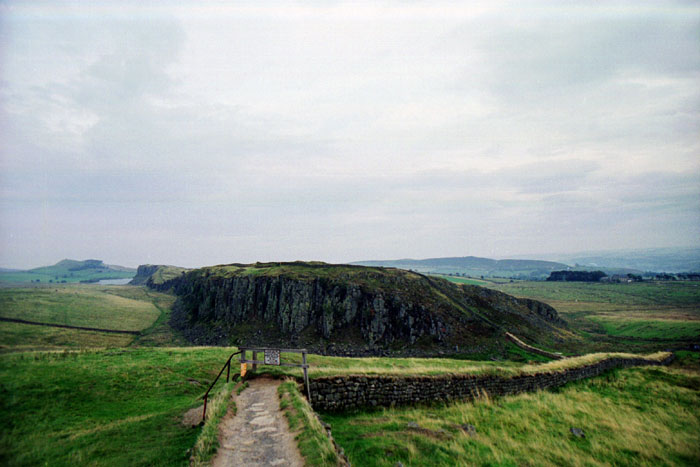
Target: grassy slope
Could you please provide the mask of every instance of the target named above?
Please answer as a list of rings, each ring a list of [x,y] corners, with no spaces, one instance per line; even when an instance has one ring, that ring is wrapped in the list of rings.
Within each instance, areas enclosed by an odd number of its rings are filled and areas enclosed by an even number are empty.
[[[134,335],[122,334],[117,334],[39,326],[18,323],[0,322],[0,351],[17,351],[37,349],[80,348],[109,347],[126,347],[134,340]]]
[[[298,443],[299,449],[307,464],[315,466],[338,466],[338,457],[318,418],[304,396],[300,393],[298,384],[293,381],[286,381],[279,386],[278,391],[280,398],[280,407],[284,412],[292,432],[298,433],[295,438]]]
[[[0,289],[0,316],[8,318],[22,319],[36,322],[108,329],[138,331],[150,326],[161,313],[150,301],[139,298],[125,297],[110,292],[115,289],[108,287],[72,286],[62,285],[50,288]]]
[[[2,412],[5,416],[5,426],[0,437],[0,464],[7,465],[85,465],[175,465],[187,463],[187,450],[193,446],[199,430],[179,426],[178,421],[184,412],[200,403],[197,398],[202,395],[234,348],[142,348],[71,352],[25,352],[0,355],[0,385]],[[392,367],[395,362],[391,360],[372,363],[366,359],[352,359],[357,368],[353,372],[372,371]],[[337,374],[345,373],[345,359],[311,356],[311,366],[335,365]],[[507,368],[499,371],[490,364],[482,366],[483,371],[510,373]],[[408,372],[427,370],[429,362],[426,358],[423,367],[413,367]],[[461,364],[470,367],[471,363],[455,361],[450,367]],[[327,366],[318,374],[327,374],[332,369]],[[277,367],[260,367],[260,371],[273,370]],[[526,366],[511,371],[528,371]],[[299,368],[289,374],[300,375]]]
[[[323,416],[332,425],[334,436],[344,448],[354,466],[393,466],[399,461],[405,465],[424,466],[467,464],[477,465],[697,465],[700,461],[700,416],[696,409],[700,401],[700,372],[662,368],[637,368],[615,371],[594,379],[572,383],[557,391],[543,391],[491,400],[487,396],[474,403],[457,403],[440,406],[382,410],[373,412]],[[458,427],[467,423],[476,426],[476,436],[470,436]],[[572,427],[582,428],[587,436],[583,439],[576,438],[568,431]],[[409,428],[408,422],[416,422],[420,428]]]
[[[186,410],[199,404],[196,398],[204,393],[207,383],[212,380],[232,350],[223,348],[206,349],[128,349],[81,352],[0,354],[1,401],[4,424],[0,440],[0,465],[186,465],[188,457],[186,451],[192,447],[199,430],[179,425],[180,418]]]
[[[458,277],[440,274],[432,274],[438,277],[445,279],[453,283],[460,284],[476,285],[479,286],[487,287],[492,282],[485,280],[481,279]]]
[[[161,284],[167,281],[175,278],[180,276],[183,272],[187,272],[189,269],[173,266],[162,265],[164,266],[159,266],[157,270],[153,273],[151,277],[154,284]]]
[[[135,336],[5,322],[0,322],[0,349],[14,351],[34,349],[87,348],[104,347],[185,345],[184,339],[180,338],[167,324],[171,306],[174,300],[172,296],[151,291],[142,287],[85,285],[62,285],[51,287],[0,289],[0,316],[23,319],[31,321],[93,327],[108,329],[138,329],[143,335]]]
[[[233,390],[237,383],[232,381],[220,386],[217,393],[210,394],[207,407],[206,420],[204,425],[201,430],[193,447],[190,466],[196,467],[209,465],[210,461],[215,455],[219,446],[219,426],[228,410],[232,410],[235,415],[236,411],[236,406],[231,396]]]

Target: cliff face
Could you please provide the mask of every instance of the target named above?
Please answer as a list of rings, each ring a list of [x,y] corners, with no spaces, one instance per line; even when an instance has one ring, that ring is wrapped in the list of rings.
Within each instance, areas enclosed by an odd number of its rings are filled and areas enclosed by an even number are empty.
[[[163,284],[167,283],[172,280],[179,277],[189,269],[174,266],[160,265],[152,265],[148,264],[138,266],[136,276],[128,283],[131,285],[145,285],[151,288],[162,290],[166,290],[170,289],[170,285],[163,286]]]
[[[144,285],[151,277],[157,270],[161,266],[155,265],[138,265],[136,276],[129,282],[129,285]]]
[[[159,283],[148,278],[144,283],[155,289],[173,291],[178,297],[171,318],[171,325],[182,332],[190,341],[202,344],[227,344],[303,346],[321,353],[350,355],[391,353],[407,355],[431,354],[440,351],[453,352],[457,349],[475,349],[502,333],[503,323],[521,334],[534,330],[550,329],[562,324],[555,310],[538,302],[522,300],[495,292],[497,299],[489,291],[478,294],[445,281],[402,270],[353,266],[337,266],[320,263],[267,263],[269,264],[219,266],[183,272]],[[151,271],[144,266],[143,273]]]

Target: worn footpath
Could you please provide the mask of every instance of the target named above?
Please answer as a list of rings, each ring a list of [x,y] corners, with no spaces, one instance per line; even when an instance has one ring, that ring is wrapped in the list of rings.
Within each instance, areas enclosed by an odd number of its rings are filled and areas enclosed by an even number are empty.
[[[235,398],[237,412],[235,417],[230,411],[221,423],[219,436],[220,448],[212,463],[213,467],[244,466],[303,466],[304,462],[299,452],[293,435],[289,430],[287,421],[279,407],[278,386],[282,381],[264,378],[249,380],[249,387]]]

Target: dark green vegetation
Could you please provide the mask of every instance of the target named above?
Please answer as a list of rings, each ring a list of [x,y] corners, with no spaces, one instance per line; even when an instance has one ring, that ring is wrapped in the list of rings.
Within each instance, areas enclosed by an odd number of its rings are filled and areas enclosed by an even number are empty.
[[[592,282],[598,282],[607,275],[601,271],[575,271],[563,270],[561,271],[553,271],[546,280],[549,281],[569,281]]]
[[[547,346],[564,343],[572,336],[553,308],[532,300],[522,300],[488,289],[466,285],[457,286],[445,280],[399,269],[297,262],[293,263],[258,263],[250,265],[234,264],[203,268],[176,275],[173,279],[158,283],[149,277],[144,283],[157,290],[174,292],[178,297],[170,323],[192,342],[200,344],[261,345],[304,347],[318,353],[341,355],[385,355],[402,356],[460,354],[467,356],[487,351],[504,355],[503,333],[508,331],[532,342]],[[160,269],[144,265],[154,276],[160,275]]]
[[[551,261],[529,260],[498,260],[469,256],[467,257],[458,257],[436,258],[418,260],[412,259],[367,261],[358,262],[353,264],[368,266],[392,267],[409,270],[413,270],[424,273],[439,274],[458,274],[476,277],[505,277],[539,279],[545,279],[551,271],[568,268],[566,264]]]
[[[129,268],[105,264],[100,260],[91,260],[79,261],[65,259],[52,266],[42,267],[24,271],[8,271],[0,272],[0,282],[23,283],[40,283],[44,284],[57,283],[97,282],[101,280],[124,279],[134,277],[136,270]]]
[[[414,466],[454,465],[461,462],[477,465],[697,465],[700,461],[700,415],[696,409],[700,401],[700,374],[686,369],[654,367],[616,370],[596,378],[569,384],[556,391],[542,391],[492,400],[486,394],[474,403],[462,403],[322,416],[331,424],[335,438],[344,449],[353,465],[394,466],[398,462]],[[576,438],[569,428],[582,428],[586,438]],[[468,425],[472,425],[476,430],[469,434]]]
[[[72,352],[26,352],[0,355],[0,401],[4,427],[0,436],[0,465],[164,465],[187,465],[191,449],[200,430],[181,425],[180,421],[185,411],[202,403],[196,399],[202,395],[232,350],[223,348],[197,349],[160,349],[151,348]]]
[[[640,351],[683,347],[700,341],[700,283],[691,281],[675,282],[643,282],[615,284],[560,282],[517,282],[493,283],[488,286],[516,296],[540,300],[556,308],[561,315],[581,336],[581,351],[631,350]]]

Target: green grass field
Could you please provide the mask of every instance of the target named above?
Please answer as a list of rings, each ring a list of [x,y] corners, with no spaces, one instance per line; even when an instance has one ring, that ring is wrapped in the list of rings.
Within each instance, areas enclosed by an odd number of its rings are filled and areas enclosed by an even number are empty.
[[[41,350],[55,349],[82,348],[119,347],[127,347],[134,339],[134,335],[107,333],[50,327],[7,322],[0,322],[0,351],[17,351],[43,349]]]
[[[0,355],[0,402],[4,417],[0,443],[0,465],[105,465],[187,465],[189,456],[188,452],[201,430],[180,425],[181,416],[189,409],[202,403],[197,398],[202,395],[232,350],[223,348],[158,349],[145,348],[74,352],[25,352]]]
[[[234,348],[169,347],[184,343],[166,324],[174,297],[133,286],[66,285],[55,287],[0,289],[0,316],[112,329],[139,329],[138,336],[0,322],[0,407],[6,419],[0,437],[0,465],[187,465],[196,439],[213,438],[180,423],[184,413],[194,406]],[[678,367],[617,370],[594,379],[572,383],[560,389],[494,399],[485,397],[473,402],[323,416],[332,425],[334,436],[355,465],[453,465],[462,463],[478,465],[697,465],[700,460],[700,424],[696,408],[700,402],[700,360],[697,353],[680,351]],[[584,336],[596,344],[597,334],[590,339],[587,328],[613,339],[650,339],[660,333],[685,340],[697,313],[693,289],[665,283],[656,290],[663,299],[655,299],[654,288],[623,289],[632,283],[597,289],[573,284],[521,283],[496,284],[521,290],[521,296],[547,294],[574,328],[583,322]],[[354,374],[417,375],[455,373],[516,375],[565,368],[604,359],[606,354],[556,361],[541,361],[507,343],[512,361],[471,360],[411,358],[346,358],[309,355],[311,377]],[[322,464],[333,458],[308,410],[288,382],[283,391],[292,424],[302,430],[306,454]],[[261,367],[259,371],[282,377],[301,377],[299,368]],[[568,431],[573,425],[586,431],[586,439],[574,438]],[[476,426],[476,436],[467,435],[458,426],[467,423]],[[284,358],[295,361],[301,357],[288,353]],[[649,322],[658,327],[648,330]]]
[[[76,286],[62,286],[48,288],[0,289],[0,317],[21,319],[43,323],[118,330],[139,331],[151,325],[161,313],[150,301],[121,296],[111,292],[112,287]]]
[[[582,336],[581,350],[588,351],[620,349],[641,350],[651,350],[691,342],[696,342],[700,336],[700,282],[651,282],[614,284],[571,282],[537,282],[515,281],[504,283],[490,283],[488,287],[521,297],[536,299],[552,305],[570,325],[575,330]]]
[[[443,278],[451,282],[459,284],[464,284],[481,286],[486,287],[493,283],[488,280],[472,278],[459,277],[441,274],[430,274],[432,275]]]
[[[122,347],[130,345],[155,346],[170,345],[185,345],[184,341],[166,324],[175,297],[147,290],[143,287],[121,286],[108,286],[77,284],[62,284],[48,287],[0,288],[0,317],[44,323],[112,330],[140,331],[143,335],[139,336],[26,324],[0,321],[0,350],[11,351],[34,349],[45,349],[113,347]]]
[[[593,321],[600,323],[608,335],[644,339],[655,339],[662,338],[665,340],[678,340],[691,339],[700,340],[700,320],[656,319],[635,318],[631,317],[611,315],[589,317]]]
[[[353,466],[394,466],[398,462],[413,466],[489,465],[698,465],[700,458],[700,415],[696,409],[700,401],[700,373],[681,369],[653,368],[636,368],[614,371],[594,379],[569,384],[557,391],[542,391],[492,400],[485,396],[473,403],[457,403],[427,407],[401,408],[337,415],[324,414],[323,419],[332,425],[334,437],[344,448]],[[573,427],[583,429],[586,438],[576,438],[568,431]],[[477,430],[472,436],[460,427],[471,423]]]
[[[677,282],[665,281],[661,282],[613,283],[591,283],[579,282],[515,281],[497,284],[490,286],[513,295],[530,298],[566,302],[610,303],[618,305],[652,306],[656,305],[671,306],[693,306],[697,307],[700,302],[700,282]]]
[[[180,425],[181,416],[189,409],[201,404],[200,398],[234,348],[192,348],[136,348],[58,352],[19,352],[0,355],[1,405],[6,422],[0,438],[0,462],[4,465],[171,465],[187,464],[188,449],[192,447],[201,430]],[[342,359],[311,355],[309,360],[317,375],[372,372],[393,367],[392,359],[351,359],[351,369]],[[499,368],[489,364],[477,365],[473,362],[455,361],[450,363],[442,362],[443,367],[512,374],[536,370],[533,366],[511,366]],[[422,365],[399,370],[399,375],[425,371],[430,359],[418,359]],[[536,371],[555,370],[568,363],[557,361],[537,367]],[[259,371],[277,375],[277,367],[261,367]],[[677,395],[667,400],[670,405],[686,402]],[[342,423],[334,419],[334,430],[340,429],[338,439],[342,439]],[[361,455],[370,461],[367,466],[380,459]],[[299,379],[300,370],[289,372]],[[568,364],[590,363],[592,356],[587,360]],[[349,441],[347,449],[355,449]],[[445,408],[445,414],[454,409]]]

